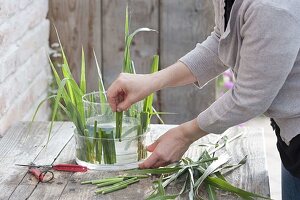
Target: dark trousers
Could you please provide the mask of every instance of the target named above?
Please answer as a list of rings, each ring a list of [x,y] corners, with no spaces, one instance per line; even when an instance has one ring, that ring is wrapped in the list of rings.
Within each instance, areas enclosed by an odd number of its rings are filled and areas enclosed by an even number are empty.
[[[276,134],[277,138],[277,146],[282,162],[281,172],[282,182],[282,200],[300,200],[300,135],[299,135],[295,137],[291,140],[289,145],[288,145],[281,139],[280,134],[280,129],[279,127],[273,119],[271,119],[271,125]]]

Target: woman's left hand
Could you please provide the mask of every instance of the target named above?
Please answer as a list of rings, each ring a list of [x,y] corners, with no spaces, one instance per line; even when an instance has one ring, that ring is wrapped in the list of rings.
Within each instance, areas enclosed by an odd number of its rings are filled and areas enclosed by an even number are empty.
[[[192,143],[201,137],[207,134],[207,133],[201,130],[198,125],[195,118],[194,119],[168,131],[160,137],[154,143],[147,147],[148,152],[149,151],[153,153],[143,162],[139,166],[140,169],[146,168],[156,168],[165,166],[175,162],[179,161],[183,155],[187,150]]]

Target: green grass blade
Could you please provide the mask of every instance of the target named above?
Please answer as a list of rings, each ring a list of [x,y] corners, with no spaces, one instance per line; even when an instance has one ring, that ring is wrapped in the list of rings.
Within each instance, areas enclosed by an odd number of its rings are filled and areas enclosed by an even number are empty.
[[[63,48],[58,32],[56,27],[54,25],[55,30],[58,40],[62,54],[63,59],[62,70],[63,74],[65,78],[73,79],[74,81],[74,79],[71,73],[66,56],[64,51]],[[67,86],[68,90],[71,100],[74,103],[72,104],[76,104],[73,94],[73,92],[71,87],[67,82]]]
[[[34,121],[39,110],[42,105],[47,101],[51,99],[56,97],[58,95],[52,95],[42,100],[38,105],[34,113],[31,121],[32,123]],[[30,127],[31,125],[31,124],[30,122]],[[30,128],[29,129],[30,131]]]
[[[151,94],[145,98],[144,102],[143,111],[144,112],[152,113],[152,107],[154,94],[153,93]],[[157,55],[156,54],[153,58],[152,66],[151,69],[151,73],[154,73],[158,71],[159,61],[159,56]]]
[[[205,187],[208,194],[208,196],[209,200],[217,200],[216,191],[214,187],[206,183],[205,182]]]
[[[124,53],[123,68],[123,72],[129,73],[133,73],[134,71],[133,66],[131,60],[130,49],[134,36],[141,32],[157,32],[157,31],[152,29],[146,28],[140,28],[136,30],[131,34],[126,37],[126,33],[125,36],[125,49]]]
[[[153,105],[153,100],[154,94],[152,93],[144,99],[143,110],[140,117],[143,134],[147,129],[151,121],[152,113],[153,113],[152,109]],[[158,71],[159,63],[159,56],[157,55],[156,54],[153,58],[153,60],[151,68],[151,73],[154,73]]]
[[[58,88],[61,83],[61,80],[54,66],[52,61],[51,61],[50,57],[48,57],[50,65],[56,81]],[[66,105],[70,104],[71,102],[71,100],[68,95],[65,89],[64,88],[62,95],[63,95],[63,99]],[[71,117],[70,119],[72,119]]]
[[[58,86],[59,86],[59,85],[61,81],[61,80],[58,74],[56,69],[55,68],[53,63],[49,56],[48,57],[48,58],[52,71],[54,75],[54,77]]]
[[[265,199],[271,199],[268,197],[266,197],[258,194],[252,193],[236,187],[232,185],[226,181],[223,180],[219,178],[213,177],[207,177],[204,181],[211,185],[226,191],[234,193],[241,197],[245,199],[252,199],[255,197]]]
[[[106,91],[104,85],[101,71],[98,61],[95,51],[93,49],[93,52],[96,64],[98,74],[99,82],[99,93],[100,103],[107,103],[107,99],[105,91]]]
[[[72,102],[75,106],[76,104],[76,103],[72,88],[70,84],[68,82],[67,84],[67,90],[71,99]],[[65,62],[64,60],[64,63],[62,65],[62,70],[64,78],[71,79],[72,79],[72,78],[68,72],[67,69]]]
[[[129,8],[127,4],[125,14],[125,42],[129,34],[129,29],[130,25],[129,22],[130,24],[129,17]]]
[[[164,168],[150,169],[137,169],[126,171],[130,174],[159,174],[157,175],[161,174],[165,174],[178,172],[181,168],[182,167],[172,167],[170,168],[166,167],[162,167]]]
[[[85,56],[83,46],[82,48],[82,52],[81,67],[81,75],[80,84],[80,88],[83,94],[87,93],[86,92],[86,77],[85,73],[86,75],[85,68],[86,68],[85,65]]]
[[[157,117],[161,124],[165,124],[161,117],[160,116],[160,115],[152,105],[152,110],[153,110],[156,116]]]
[[[214,149],[208,151],[210,155],[221,149],[225,146],[225,143],[224,143],[220,145],[216,148],[212,148]],[[243,135],[243,133],[239,133],[241,134],[236,135],[233,137],[227,140],[226,144],[228,144],[237,139]]]
[[[196,193],[198,192],[199,188],[203,181],[217,169],[221,166],[227,162],[228,162],[229,158],[229,156],[225,154],[224,154],[219,157],[218,156],[218,160],[212,162],[206,169],[202,175],[196,182],[194,186],[195,189],[196,187]],[[204,164],[206,164],[205,162]]]
[[[53,126],[53,124],[56,114],[59,104],[63,91],[64,88],[67,82],[67,79],[63,79],[60,84],[58,88],[57,97],[56,95],[54,106],[52,117],[52,119],[50,125],[49,132],[48,136],[47,143],[48,144],[52,130]]]
[[[195,184],[193,172],[192,168],[188,168],[190,183],[190,184],[189,199],[192,200],[194,199],[194,184]]]
[[[116,112],[116,134],[115,138],[118,139],[120,140],[118,141],[121,141],[122,127],[123,116],[123,112]]]

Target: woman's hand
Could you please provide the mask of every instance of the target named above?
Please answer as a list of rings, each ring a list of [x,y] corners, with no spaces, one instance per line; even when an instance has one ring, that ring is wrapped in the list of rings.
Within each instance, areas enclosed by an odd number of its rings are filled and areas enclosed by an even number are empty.
[[[157,87],[154,83],[155,78],[150,74],[145,75],[139,74],[133,74],[121,73],[119,76],[112,84],[108,89],[107,92],[108,103],[109,103],[113,111],[123,111],[128,109],[132,104],[137,102],[143,99],[150,94],[156,90],[157,90],[158,85]]]
[[[128,109],[132,104],[137,102],[143,99],[147,96],[154,92],[163,88],[180,86],[192,83],[196,81],[196,79],[188,68],[181,62],[178,62],[156,73],[143,75],[141,74],[132,74],[122,73],[112,84],[107,91],[108,102],[112,108],[113,111],[123,111]]]
[[[201,137],[207,134],[207,133],[200,129],[197,123],[196,119],[185,123],[175,128],[169,130],[156,141],[154,143],[147,147],[148,151],[152,152],[149,158],[139,165],[140,168],[156,168],[168,165],[175,162],[180,160],[183,155],[187,150],[192,143]]]

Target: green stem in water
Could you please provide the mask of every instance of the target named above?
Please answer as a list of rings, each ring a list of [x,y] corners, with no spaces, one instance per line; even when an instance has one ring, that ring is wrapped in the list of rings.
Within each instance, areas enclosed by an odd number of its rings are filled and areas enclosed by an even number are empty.
[[[121,141],[122,125],[123,117],[123,112],[116,112],[116,139],[120,139],[118,140]]]
[[[83,149],[80,149],[82,156],[83,154],[82,158],[83,157],[85,161],[90,162],[92,161],[92,154],[91,152],[92,144],[89,140],[89,133],[88,129],[85,129],[84,132],[84,136],[85,134]]]
[[[101,130],[98,130],[97,127],[97,121],[95,121],[94,134],[95,145],[96,161],[98,161],[99,164],[101,164],[102,158],[102,134]]]
[[[103,152],[104,162],[106,164],[112,164],[116,163],[116,157],[115,142],[113,134],[113,130],[109,130],[105,131],[106,130],[101,130],[102,138],[103,138],[102,141]]]

